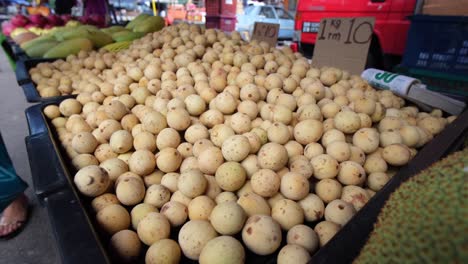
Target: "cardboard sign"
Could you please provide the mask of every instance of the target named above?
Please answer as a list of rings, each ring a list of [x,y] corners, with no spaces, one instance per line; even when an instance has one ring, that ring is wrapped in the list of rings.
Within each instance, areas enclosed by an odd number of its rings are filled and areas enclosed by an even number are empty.
[[[353,74],[360,74],[364,69],[366,62],[369,48],[372,38],[373,27],[376,19],[372,17],[356,17],[354,18],[326,18],[321,20],[320,27],[318,32],[312,60],[312,64],[318,66],[332,66],[346,70]]]
[[[252,36],[252,40],[264,41],[270,44],[271,47],[276,47],[280,25],[271,23],[255,22]]]

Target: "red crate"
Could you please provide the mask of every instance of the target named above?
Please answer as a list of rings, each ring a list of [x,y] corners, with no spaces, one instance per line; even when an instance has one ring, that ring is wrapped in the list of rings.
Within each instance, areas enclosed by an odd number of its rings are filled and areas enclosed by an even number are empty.
[[[236,22],[236,18],[235,16],[233,17],[222,16],[220,19],[220,28],[222,31],[229,32],[235,31]]]
[[[205,27],[208,28],[220,28],[220,17],[218,16],[206,16]]]
[[[224,1],[222,0],[206,0],[205,4],[206,8],[206,15],[209,16],[219,16],[220,14],[220,1]],[[231,0],[233,1],[235,0]]]
[[[226,16],[206,16],[206,22],[205,27],[208,28],[216,28],[226,32],[231,32],[235,30],[236,22],[236,17]]]
[[[236,16],[237,0],[218,0],[221,1],[220,14],[223,16],[230,17],[234,17]]]

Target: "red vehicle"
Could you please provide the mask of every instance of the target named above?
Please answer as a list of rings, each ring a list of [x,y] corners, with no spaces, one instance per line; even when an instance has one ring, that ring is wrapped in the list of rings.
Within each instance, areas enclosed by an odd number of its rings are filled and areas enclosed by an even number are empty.
[[[396,63],[404,52],[410,21],[406,18],[414,13],[417,0],[299,0],[297,10],[295,22],[295,41],[299,43],[299,48],[307,55],[312,55],[315,42],[321,19],[329,17],[375,17],[376,20],[374,28],[374,32],[368,56],[367,65],[380,68],[387,68]]]

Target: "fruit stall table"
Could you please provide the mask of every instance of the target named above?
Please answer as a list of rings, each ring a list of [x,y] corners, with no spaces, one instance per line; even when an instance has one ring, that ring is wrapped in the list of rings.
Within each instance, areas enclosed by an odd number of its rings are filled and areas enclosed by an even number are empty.
[[[20,63],[25,77],[21,83],[31,84],[41,102],[25,110],[30,134],[26,139],[35,193],[48,211],[63,263],[110,263],[115,259],[141,263],[164,256],[186,263],[213,263],[221,245],[228,245],[222,253],[248,263],[284,263],[293,258],[320,263],[350,263],[360,254],[384,204],[400,184],[436,161],[461,148],[468,133],[468,111],[457,116],[448,116],[438,109],[428,113],[421,111],[390,92],[376,90],[360,77],[336,68],[314,68],[303,56],[288,49],[270,48],[267,43],[244,43],[237,31],[229,35],[209,28],[204,32],[195,25],[179,24],[145,36],[120,52],[74,50],[66,60],[41,61],[35,64]],[[151,16],[155,23],[139,25],[137,19],[129,23],[128,28],[148,29],[161,21]],[[325,187],[330,182],[341,192],[330,197]],[[305,233],[312,234],[303,241],[292,242]]]

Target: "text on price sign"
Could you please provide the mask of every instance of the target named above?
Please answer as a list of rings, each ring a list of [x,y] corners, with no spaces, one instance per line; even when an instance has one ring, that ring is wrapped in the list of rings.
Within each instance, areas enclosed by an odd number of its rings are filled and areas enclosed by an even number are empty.
[[[372,39],[373,29],[375,18],[371,17],[356,17],[354,18],[326,18],[321,20],[320,28],[318,32],[312,62],[316,66],[332,66],[345,69],[354,74],[360,74],[364,69],[370,44]]]

